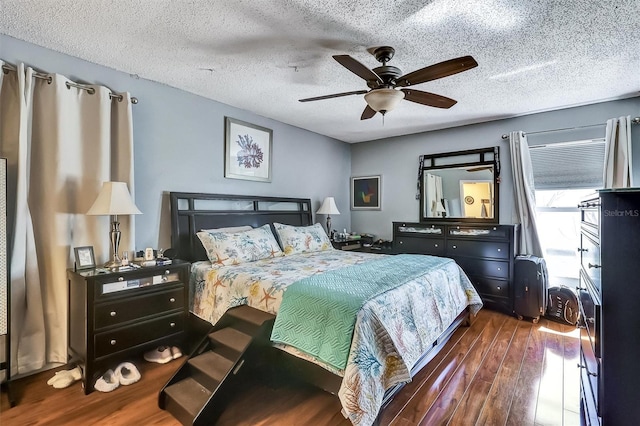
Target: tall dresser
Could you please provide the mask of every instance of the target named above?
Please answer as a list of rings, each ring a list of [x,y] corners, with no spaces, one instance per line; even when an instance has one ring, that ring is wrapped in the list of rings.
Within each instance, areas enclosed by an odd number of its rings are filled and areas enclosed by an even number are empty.
[[[499,225],[468,223],[423,223],[393,222],[393,251],[399,253],[426,254],[453,258],[462,268],[469,277],[482,299],[486,307],[493,308],[511,314],[513,310],[514,293],[513,288],[514,258],[517,253],[517,240],[518,225]]]
[[[640,261],[640,188],[601,190],[596,197],[581,202],[581,244],[579,248],[581,259],[580,282],[578,290],[581,313],[581,346],[579,367],[581,371],[581,415],[585,425],[623,425],[638,424],[640,417],[640,363],[638,359],[640,352],[640,282],[638,265]]]

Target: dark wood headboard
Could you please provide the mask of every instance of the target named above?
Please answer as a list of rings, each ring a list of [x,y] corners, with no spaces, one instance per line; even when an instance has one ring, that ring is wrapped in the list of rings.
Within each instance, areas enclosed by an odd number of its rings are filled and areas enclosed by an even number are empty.
[[[176,192],[170,192],[171,218],[171,240],[172,248],[176,250],[176,257],[188,261],[207,260],[206,254],[196,234],[200,229],[206,229],[247,225],[258,227],[276,222],[297,226],[307,226],[312,224],[311,199],[256,196]]]

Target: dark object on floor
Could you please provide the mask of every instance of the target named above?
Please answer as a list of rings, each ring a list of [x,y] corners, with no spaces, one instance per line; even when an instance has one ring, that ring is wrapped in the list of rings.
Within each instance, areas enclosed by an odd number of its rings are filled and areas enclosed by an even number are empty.
[[[562,285],[549,288],[548,295],[548,303],[545,316],[550,319],[573,326],[576,326],[579,318],[579,310],[577,296],[573,290],[566,286]]]
[[[544,313],[547,307],[548,281],[548,275],[545,260],[536,256],[530,255],[520,255],[515,258],[514,267],[515,271],[514,276],[514,313],[519,319],[528,318],[532,318],[534,323],[537,323],[539,319]]]

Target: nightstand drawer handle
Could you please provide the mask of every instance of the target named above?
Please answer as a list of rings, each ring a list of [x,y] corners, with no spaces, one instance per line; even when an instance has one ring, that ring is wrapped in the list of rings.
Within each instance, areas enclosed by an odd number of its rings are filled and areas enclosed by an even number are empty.
[[[497,270],[500,271],[502,270],[501,267],[497,267]]]
[[[165,270],[165,275],[169,275],[170,273],[170,271],[169,270]]]
[[[501,252],[501,249],[499,248],[496,250],[499,252]]]
[[[501,290],[501,286],[497,286],[496,288],[497,290]]]
[[[122,276],[118,278],[118,281],[122,282],[123,280],[124,282],[124,278]]]
[[[588,263],[588,268],[596,268],[596,269],[601,267],[600,265],[596,264],[594,264]]]
[[[110,314],[111,317],[115,317],[116,316],[116,312],[115,311],[111,311]]]
[[[176,323],[175,322],[171,322],[170,324],[170,328],[171,326],[172,328],[176,326]]]
[[[458,247],[455,245],[453,245],[452,248],[455,249]]]
[[[116,343],[116,340],[114,339],[113,338],[110,342],[110,343],[113,347]]]
[[[434,248],[435,246],[437,249],[438,245],[439,244],[434,244]]]
[[[177,300],[176,299],[172,297],[171,299],[170,297],[170,302],[173,303]]]

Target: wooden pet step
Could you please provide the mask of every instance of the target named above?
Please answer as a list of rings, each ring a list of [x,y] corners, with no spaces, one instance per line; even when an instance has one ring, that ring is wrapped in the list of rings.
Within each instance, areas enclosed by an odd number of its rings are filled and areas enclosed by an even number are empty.
[[[209,390],[213,392],[226,376],[234,365],[234,362],[212,351],[207,351],[189,360],[188,363],[191,368],[191,376]]]
[[[208,334],[214,351],[232,361],[236,361],[240,355],[244,352],[252,340],[252,336],[246,334],[233,328],[227,327]]]
[[[247,306],[249,305],[243,305],[238,307],[231,309],[227,311],[228,315],[232,317],[249,323],[259,327],[265,322],[274,319],[275,315]]]
[[[190,377],[188,377],[176,383],[168,386],[164,390],[167,396],[165,409],[172,413],[173,416],[180,421],[183,425],[192,424],[194,420],[202,408],[207,402],[212,393],[197,381]]]

